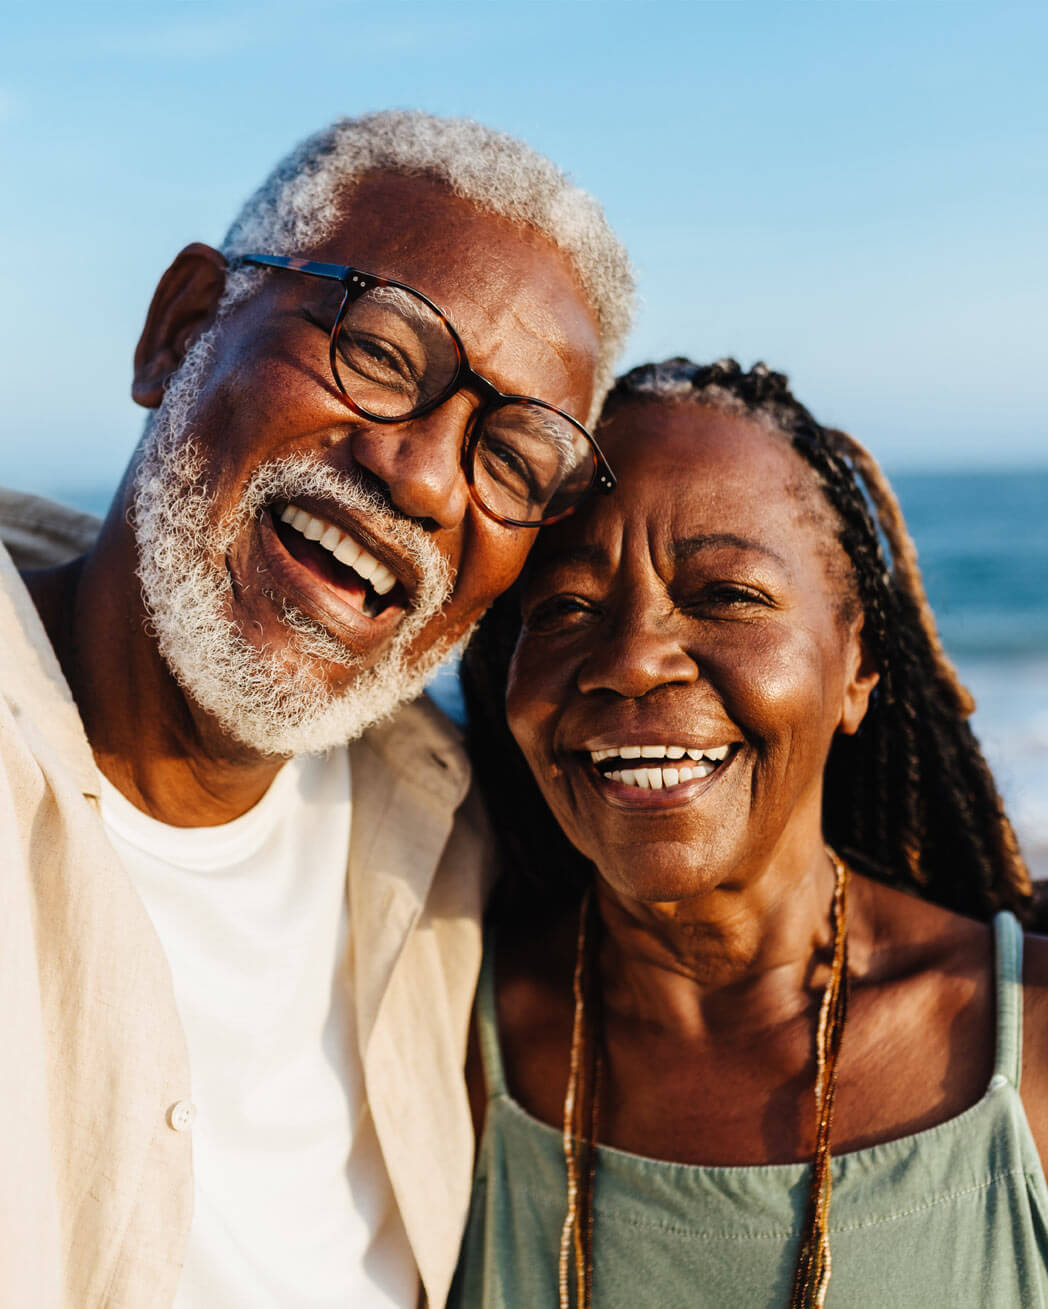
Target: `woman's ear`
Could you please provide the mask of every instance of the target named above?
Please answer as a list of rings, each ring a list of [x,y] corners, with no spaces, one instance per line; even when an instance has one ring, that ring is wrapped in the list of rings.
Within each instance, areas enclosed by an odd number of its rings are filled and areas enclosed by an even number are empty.
[[[847,663],[838,731],[845,735],[855,735],[867,713],[872,692],[878,683],[880,676],[862,633],[864,616],[860,615],[849,624],[849,633],[846,641]]]
[[[159,407],[167,379],[178,368],[192,344],[212,322],[225,285],[227,262],[217,250],[200,243],[193,243],[183,249],[161,278],[153,297],[135,354],[131,393],[134,401],[144,408]]]

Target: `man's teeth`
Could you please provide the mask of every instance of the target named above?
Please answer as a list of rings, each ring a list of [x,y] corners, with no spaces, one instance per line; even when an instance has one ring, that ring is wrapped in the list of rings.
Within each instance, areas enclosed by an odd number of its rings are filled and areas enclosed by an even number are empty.
[[[601,773],[606,779],[645,789],[666,789],[694,779],[708,777],[728,755],[730,748],[727,744],[716,747],[699,748],[662,744],[663,745],[620,746],[590,752],[592,762],[596,765],[610,759],[632,760],[673,760],[672,765],[646,766],[606,770]]]
[[[339,527],[290,503],[280,514],[281,521],[299,531],[306,539],[314,542],[330,552],[337,561],[356,572],[360,578],[368,583],[380,597],[388,594],[397,582],[394,574]]]

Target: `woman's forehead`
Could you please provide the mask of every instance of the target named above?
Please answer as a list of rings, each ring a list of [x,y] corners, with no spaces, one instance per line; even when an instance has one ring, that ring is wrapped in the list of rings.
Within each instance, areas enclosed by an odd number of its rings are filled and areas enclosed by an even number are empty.
[[[605,451],[624,470],[628,468],[634,486],[651,490],[650,479],[645,476],[646,468],[673,466],[682,474],[686,469],[707,470],[706,478],[678,478],[674,485],[687,489],[715,474],[742,483],[757,483],[770,476],[775,482],[782,483],[784,470],[799,471],[801,465],[787,438],[758,417],[689,400],[648,399],[617,405],[599,429],[600,438]]]
[[[812,500],[822,501],[811,471],[783,435],[753,419],[690,401],[647,400],[619,405],[600,429],[601,443],[620,481],[613,495],[594,498],[561,527],[541,535],[536,558],[585,553],[586,543],[635,531],[668,538],[700,532],[732,532],[749,537],[809,530],[812,525]]]

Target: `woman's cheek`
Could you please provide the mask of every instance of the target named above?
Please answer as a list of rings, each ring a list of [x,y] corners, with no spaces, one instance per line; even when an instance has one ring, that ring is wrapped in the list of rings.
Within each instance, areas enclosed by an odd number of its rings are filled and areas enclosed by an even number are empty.
[[[561,683],[564,677],[558,677],[556,661],[533,649],[530,643],[522,640],[512,658],[507,675],[506,709],[507,720],[511,733],[534,770],[541,756],[552,757],[555,720],[563,699]]]
[[[821,717],[823,694],[823,679],[812,671],[823,663],[809,639],[802,633],[784,631],[770,626],[747,641],[725,641],[716,652],[715,663],[709,670],[727,711],[733,720],[759,737],[772,738],[782,733],[792,734],[795,724]]]
[[[528,740],[529,735],[528,711],[531,707],[525,690],[525,682],[521,675],[521,663],[519,655],[515,653],[511,661],[507,676],[506,709],[507,721],[511,734],[530,763]]]

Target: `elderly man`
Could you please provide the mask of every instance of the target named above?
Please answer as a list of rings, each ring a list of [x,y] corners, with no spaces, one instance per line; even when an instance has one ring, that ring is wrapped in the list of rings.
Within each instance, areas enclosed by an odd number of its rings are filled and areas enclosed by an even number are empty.
[[[485,845],[465,799],[469,775],[452,727],[418,694],[427,675],[517,574],[538,527],[615,480],[587,432],[627,326],[631,291],[627,262],[593,202],[525,146],[471,123],[382,113],[336,124],[295,150],[246,205],[220,252],[198,244],[184,249],[158,284],[135,357],[133,398],[154,412],[112,508],[87,556],[24,576],[2,559],[0,839],[2,843],[3,1167],[0,1171],[0,1303],[30,1307],[404,1306],[445,1301],[468,1200],[473,1139],[461,1070],[479,951]]]

